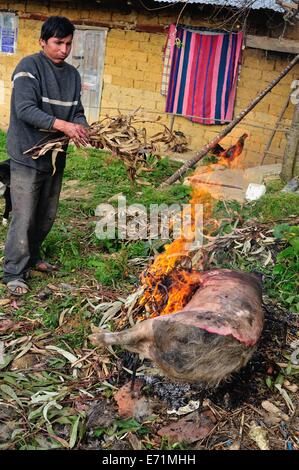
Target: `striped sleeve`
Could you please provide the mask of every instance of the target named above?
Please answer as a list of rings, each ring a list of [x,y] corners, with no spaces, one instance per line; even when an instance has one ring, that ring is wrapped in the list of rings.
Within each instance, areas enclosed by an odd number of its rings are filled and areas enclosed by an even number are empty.
[[[34,70],[30,70],[30,64],[23,60],[18,65],[12,77],[13,84],[12,99],[12,105],[16,111],[17,118],[36,128],[51,129],[55,120],[55,116],[52,116],[46,113],[39,108],[39,103],[41,102],[41,98],[39,82]]]

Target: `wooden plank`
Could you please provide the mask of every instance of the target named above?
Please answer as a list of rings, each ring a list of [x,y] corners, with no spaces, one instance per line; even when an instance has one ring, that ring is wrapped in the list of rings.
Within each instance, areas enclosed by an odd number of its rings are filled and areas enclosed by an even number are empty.
[[[138,32],[160,33],[165,33],[167,30],[169,26],[167,24],[166,26],[160,25],[146,25],[137,23],[135,29]]]
[[[141,24],[133,25],[133,23],[125,23],[109,21],[104,21],[82,20],[72,20],[74,25],[83,26],[96,27],[103,28],[129,30],[134,30],[138,32],[159,33],[165,33],[169,26],[155,25],[151,25]],[[18,16],[22,19],[44,21],[49,17],[47,16],[38,14],[30,13],[25,13]]]
[[[246,35],[246,47],[267,50],[271,51],[282,52],[292,54],[299,54],[299,41],[291,40],[286,39],[272,38],[265,36]]]

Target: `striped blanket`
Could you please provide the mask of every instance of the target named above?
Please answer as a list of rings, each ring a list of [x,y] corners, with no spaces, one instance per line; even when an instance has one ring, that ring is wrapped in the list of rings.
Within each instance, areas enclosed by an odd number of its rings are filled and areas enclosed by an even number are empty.
[[[174,24],[171,24],[169,27],[167,40],[164,51],[163,60],[163,67],[162,76],[161,89],[160,91],[161,95],[167,96],[168,87],[171,69],[173,55],[175,43],[176,33],[176,28]]]
[[[178,27],[174,38],[173,28],[170,30],[172,35],[170,44],[169,57],[171,64],[166,104],[166,112],[190,117],[192,121],[204,124],[219,124],[224,123],[232,119],[237,85],[238,71],[241,56],[243,33],[229,33],[217,34],[209,32],[200,32],[180,27]]]

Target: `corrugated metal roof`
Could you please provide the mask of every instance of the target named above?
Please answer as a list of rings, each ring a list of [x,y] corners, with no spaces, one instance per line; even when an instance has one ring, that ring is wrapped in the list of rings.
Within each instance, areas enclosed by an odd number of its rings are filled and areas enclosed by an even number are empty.
[[[251,5],[251,2],[247,0],[232,0],[189,0],[189,3],[205,4],[209,4],[221,6],[234,7],[243,7],[246,3],[250,4],[250,9],[268,9],[273,10],[279,12],[285,12],[280,6],[276,4],[275,0],[255,0]],[[182,0],[178,2],[175,0],[154,0],[155,2],[160,3],[186,3],[186,0]],[[288,1],[285,2],[288,3]]]

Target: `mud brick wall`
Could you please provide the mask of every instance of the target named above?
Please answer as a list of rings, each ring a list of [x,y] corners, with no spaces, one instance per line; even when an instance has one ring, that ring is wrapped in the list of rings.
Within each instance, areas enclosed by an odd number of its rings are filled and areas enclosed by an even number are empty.
[[[115,114],[116,110],[133,110],[141,106],[148,112],[147,117],[152,119],[161,113],[162,121],[170,125],[170,116],[164,114],[165,104],[165,97],[160,94],[163,50],[167,35],[162,29],[177,19],[170,11],[157,14],[147,14],[135,12],[128,14],[118,11],[102,10],[100,4],[84,2],[50,1],[7,2],[0,0],[0,10],[9,8],[17,11],[19,16],[19,34],[16,54],[11,55],[0,53],[0,127],[6,130],[9,120],[9,112],[11,89],[11,74],[21,58],[39,50],[38,39],[42,22],[48,15],[64,15],[76,23],[92,26],[108,27],[100,116]],[[244,131],[250,134],[240,161],[246,168],[259,164],[266,144],[277,117],[290,92],[291,83],[299,77],[299,65],[297,65],[247,117],[223,141],[224,146],[232,144]],[[272,81],[287,64],[290,59],[286,54],[270,53],[261,50],[246,48],[243,52],[242,65],[238,85],[235,109],[235,114],[239,113],[258,93]],[[223,127],[196,124],[185,118],[176,116],[173,129],[183,131],[189,139],[191,149],[196,150],[212,139]],[[265,163],[281,163],[286,143],[286,132],[280,132],[275,135],[271,148],[273,155],[267,157]],[[203,26],[210,26],[198,16],[180,18],[181,23]],[[290,103],[281,127],[287,128],[291,122],[294,106]],[[299,30],[290,26],[287,35],[291,39],[299,39]],[[149,133],[157,132],[161,128],[154,124],[150,124],[146,126]],[[260,126],[255,128],[249,124]]]

